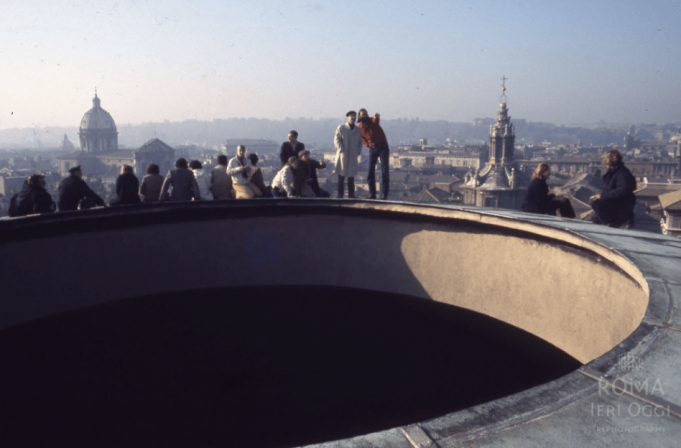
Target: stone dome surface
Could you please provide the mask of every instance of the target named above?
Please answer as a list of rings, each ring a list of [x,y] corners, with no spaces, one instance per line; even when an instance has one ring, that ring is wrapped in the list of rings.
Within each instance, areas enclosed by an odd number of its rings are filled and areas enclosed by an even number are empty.
[[[87,130],[116,130],[115,122],[110,114],[100,106],[100,100],[95,92],[95,96],[93,99],[93,107],[85,113],[81,121],[80,130],[86,131]]]

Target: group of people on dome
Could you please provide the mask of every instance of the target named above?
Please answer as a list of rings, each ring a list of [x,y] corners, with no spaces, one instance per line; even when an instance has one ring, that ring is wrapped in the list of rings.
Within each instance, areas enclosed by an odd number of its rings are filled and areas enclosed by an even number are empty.
[[[602,155],[602,162],[608,169],[602,177],[605,185],[601,193],[591,196],[591,205],[593,212],[591,219],[592,223],[618,228],[623,225],[627,228],[632,228],[634,224],[634,209],[636,201],[635,191],[637,187],[636,179],[623,162],[623,158],[620,151],[616,148]],[[540,163],[533,174],[522,208],[523,211],[533,213],[555,215],[557,210],[560,210],[561,216],[574,217],[574,213],[567,198],[557,199],[554,194],[549,194],[549,189],[546,181],[551,174],[549,166],[545,163]]]
[[[123,165],[115,186],[117,198],[110,202],[111,206],[172,201],[239,199],[249,199],[261,197],[330,197],[329,193],[320,187],[316,170],[327,168],[326,162],[314,160],[304,144],[298,141],[298,132],[293,130],[288,133],[288,140],[282,144],[279,154],[281,165],[270,185],[265,185],[262,172],[257,166],[258,156],[254,153],[246,154],[246,147],[242,145],[237,146],[236,156],[228,160],[226,155],[217,156],[218,165],[209,172],[204,171],[201,161],[181,158],[175,162],[175,169],[170,170],[165,178],[160,175],[158,164],[149,164],[141,185],[131,165]],[[334,139],[336,154],[335,172],[338,176],[338,197],[343,198],[345,179],[348,185],[348,197],[355,198],[354,178],[357,173],[358,160],[364,143],[370,150],[368,179],[371,199],[376,199],[375,168],[380,158],[382,171],[381,198],[387,200],[389,185],[389,149],[386,137],[379,123],[380,116],[377,112],[371,119],[366,109],[359,109],[359,125],[356,125],[357,112],[351,111],[346,114],[346,122],[337,128]],[[19,193],[11,199],[9,216],[21,216],[58,211],[69,211],[107,205],[104,200],[92,190],[82,178],[83,173],[80,165],[69,169],[69,175],[59,183],[59,198],[56,205],[45,188],[45,177],[39,174],[30,175]]]

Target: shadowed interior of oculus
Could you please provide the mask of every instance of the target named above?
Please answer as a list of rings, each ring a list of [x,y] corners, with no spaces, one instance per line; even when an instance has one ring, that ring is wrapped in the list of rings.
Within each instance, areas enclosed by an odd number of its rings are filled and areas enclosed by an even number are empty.
[[[263,287],[259,286],[186,291],[121,300],[29,322],[0,332],[0,400],[6,446],[215,446],[270,447],[296,446],[350,437],[428,419],[509,395],[564,375],[582,364],[552,345],[524,331],[484,315],[461,308],[406,296],[337,287],[289,286]]]

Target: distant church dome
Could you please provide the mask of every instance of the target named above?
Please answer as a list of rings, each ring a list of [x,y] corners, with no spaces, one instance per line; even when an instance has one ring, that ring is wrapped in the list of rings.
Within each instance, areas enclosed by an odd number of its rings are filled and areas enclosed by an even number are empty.
[[[675,143],[681,140],[681,126],[677,131],[677,132],[678,133],[671,137],[670,141],[671,143]]]
[[[79,134],[81,150],[92,153],[99,153],[103,152],[114,151],[118,149],[117,134],[115,123],[111,115],[100,106],[100,100],[95,91],[95,96],[93,99],[93,107],[85,113],[81,121]]]
[[[108,129],[116,131],[115,123],[111,115],[105,110],[100,107],[100,100],[95,92],[95,96],[93,99],[93,107],[85,113],[81,121],[80,130]]]

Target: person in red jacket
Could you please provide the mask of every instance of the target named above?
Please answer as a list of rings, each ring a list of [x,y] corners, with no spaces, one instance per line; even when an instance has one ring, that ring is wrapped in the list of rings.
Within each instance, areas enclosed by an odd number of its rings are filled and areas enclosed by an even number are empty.
[[[366,109],[360,109],[358,120],[359,122],[358,127],[362,130],[363,144],[369,148],[369,165],[367,178],[370,194],[370,199],[376,199],[376,183],[375,176],[376,164],[380,158],[382,175],[381,182],[381,199],[388,200],[389,186],[389,148],[386,136],[380,125],[380,113],[375,113],[371,119]]]

